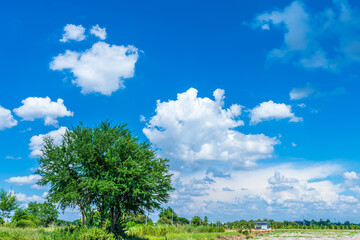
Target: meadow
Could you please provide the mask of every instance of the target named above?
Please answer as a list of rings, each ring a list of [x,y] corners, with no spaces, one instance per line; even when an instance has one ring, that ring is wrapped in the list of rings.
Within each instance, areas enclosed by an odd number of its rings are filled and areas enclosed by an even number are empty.
[[[99,228],[93,227],[89,228],[81,227],[52,227],[44,228],[42,227],[36,228],[1,227],[0,228],[0,239],[3,240],[114,240],[114,235]],[[201,226],[197,227],[189,226],[178,226],[156,225],[136,225],[127,229],[126,234],[126,239],[135,240],[150,239],[148,240],[165,239],[176,239],[180,240],[191,239],[215,239],[226,236],[243,235],[237,232],[226,232],[222,229]]]
[[[305,229],[297,230],[294,229],[290,230],[278,230],[274,232],[265,234],[260,236],[254,237],[254,239],[265,240],[294,240],[298,239],[305,240],[310,239],[317,240],[315,239],[328,240],[351,240],[360,239],[360,232],[353,230],[335,230],[323,229],[313,230]]]
[[[270,233],[260,234],[247,232],[241,233],[237,230],[227,231],[221,228],[217,228],[204,226],[198,226],[196,227],[188,225],[179,226],[163,225],[150,225],[138,224],[127,228],[125,239],[134,240],[185,240],[189,239],[208,240],[212,239],[227,240],[248,239],[271,240],[294,240],[299,239],[303,240],[312,239],[332,240],[339,239],[347,240],[360,239],[360,231],[352,230],[306,229],[276,230]],[[81,227],[73,227],[49,227],[45,228],[41,227],[35,228],[0,227],[0,239],[3,240],[115,240],[113,235],[101,229],[94,227],[87,228]]]

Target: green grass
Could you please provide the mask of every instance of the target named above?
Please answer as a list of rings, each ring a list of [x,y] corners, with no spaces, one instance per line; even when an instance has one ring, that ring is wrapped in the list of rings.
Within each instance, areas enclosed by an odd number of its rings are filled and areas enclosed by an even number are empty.
[[[203,232],[209,230],[209,229],[202,227],[197,228],[184,226],[174,227],[176,226],[164,226],[158,225],[153,226],[138,225],[130,228],[129,239],[138,240],[142,240],[146,239],[153,240],[164,240],[166,235],[167,240],[207,239],[215,239],[219,236],[236,235],[241,235],[237,232]],[[71,231],[68,231],[68,228],[54,227],[56,228],[22,228],[4,227],[0,227],[0,239],[3,240],[83,240],[86,234],[91,231],[96,231],[96,228],[88,229],[83,229]],[[87,238],[90,239],[103,240],[112,239],[110,238],[101,237],[97,238]],[[99,235],[103,236],[100,231],[100,234],[92,234],[99,236]]]
[[[85,229],[85,228],[80,229],[72,228],[63,228],[59,227],[53,228],[16,228],[0,227],[0,239],[3,240],[114,240],[111,234],[106,233],[100,229],[96,228]]]
[[[223,232],[221,233],[175,233],[167,234],[166,237],[169,240],[179,240],[198,239],[217,239],[219,235],[220,236],[239,235],[241,234],[234,232]],[[148,239],[153,240],[164,240],[164,237],[157,237],[149,236]]]

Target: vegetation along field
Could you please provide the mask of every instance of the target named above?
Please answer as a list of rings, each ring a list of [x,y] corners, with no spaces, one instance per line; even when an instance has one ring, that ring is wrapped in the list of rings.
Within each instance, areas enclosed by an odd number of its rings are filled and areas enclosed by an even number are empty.
[[[360,232],[356,231],[344,231],[324,230],[292,230],[288,231],[275,231],[275,232],[256,237],[253,238],[255,239],[268,240],[291,240],[300,239],[304,240],[309,239],[315,239],[330,240],[341,239],[345,240],[360,239]]]

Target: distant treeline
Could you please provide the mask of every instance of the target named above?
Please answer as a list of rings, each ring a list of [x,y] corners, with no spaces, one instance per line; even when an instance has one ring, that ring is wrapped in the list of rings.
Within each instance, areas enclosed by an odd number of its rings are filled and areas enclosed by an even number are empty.
[[[273,229],[345,229],[360,230],[360,224],[350,223],[348,220],[343,223],[338,222],[333,224],[329,219],[325,220],[320,219],[319,221],[311,220],[312,221],[307,220],[297,221],[286,221],[280,222],[272,220],[264,219],[262,220],[248,220],[250,221],[243,220],[231,222],[224,223],[223,226],[224,228],[239,229],[250,229],[254,228],[254,222],[262,221],[265,222],[269,222],[269,227]]]
[[[238,229],[242,230],[249,229],[253,229],[255,226],[254,222],[268,222],[270,228],[275,229],[347,229],[360,230],[360,224],[357,224],[346,221],[343,223],[338,222],[336,223],[331,222],[329,219],[325,220],[320,219],[319,221],[312,220],[290,221],[286,221],[280,222],[269,219],[248,220],[244,220],[229,222],[224,223],[219,221],[215,222],[210,222],[208,217],[205,216],[203,219],[199,216],[195,216],[191,219],[187,219],[183,217],[179,217],[172,208],[169,207],[164,209],[160,212],[158,221],[155,223],[145,215],[129,215],[126,217],[127,223],[132,222],[135,224],[152,224],[182,225],[203,226],[210,226],[227,229]]]

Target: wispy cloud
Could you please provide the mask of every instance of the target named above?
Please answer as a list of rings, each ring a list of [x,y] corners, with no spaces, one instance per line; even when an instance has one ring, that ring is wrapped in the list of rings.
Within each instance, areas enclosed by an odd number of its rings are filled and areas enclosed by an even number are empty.
[[[268,58],[272,59],[288,61],[309,69],[319,68],[336,71],[343,67],[356,62],[360,62],[360,35],[358,31],[360,24],[360,13],[358,9],[350,6],[346,0],[333,0],[333,8],[327,8],[317,13],[311,12],[302,1],[294,1],[282,10],[275,10],[259,14],[255,19],[253,26],[269,31],[273,28],[281,29],[284,34],[284,40],[279,48],[275,48],[268,53]],[[327,36],[332,36],[334,41],[329,42]]]

